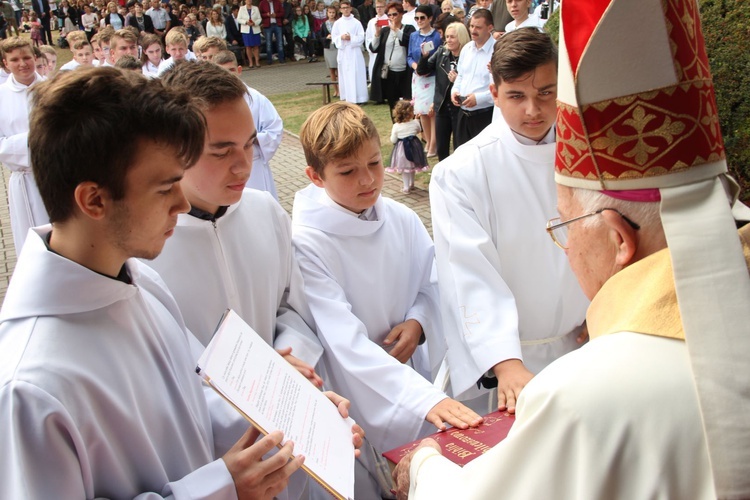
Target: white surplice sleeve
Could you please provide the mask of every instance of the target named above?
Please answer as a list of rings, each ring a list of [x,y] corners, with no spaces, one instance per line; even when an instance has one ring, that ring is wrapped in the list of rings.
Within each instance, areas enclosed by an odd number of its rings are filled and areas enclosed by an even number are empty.
[[[108,468],[108,463],[93,463],[98,457],[88,455],[85,440],[72,417],[58,400],[40,388],[26,382],[17,381],[0,388],[0,418],[4,423],[0,428],[0,443],[4,450],[13,450],[14,460],[0,460],[0,498],[92,498],[95,492],[91,490],[91,468]],[[199,468],[179,480],[168,483],[158,492],[144,492],[134,497],[139,500],[153,500],[162,498],[185,499],[236,499],[236,488],[224,461],[218,459]]]
[[[22,133],[7,135],[0,135],[0,162],[12,171],[17,171],[23,169],[28,168],[29,164],[28,135],[27,131]]]
[[[365,32],[360,22],[358,21],[355,23],[353,23],[355,27],[350,33],[351,37],[351,44],[355,47],[359,48],[364,45],[365,37]]]
[[[303,279],[291,241],[291,221],[288,214],[275,202],[274,207],[277,220],[276,229],[281,231],[285,247],[289,250],[286,261],[288,281],[276,317],[276,330],[274,340],[274,347],[278,349],[288,347],[292,347],[292,355],[314,367],[315,367],[323,353],[323,347],[314,330],[314,321],[306,300]]]
[[[485,228],[490,226],[491,210],[479,208],[490,205],[486,192],[478,192],[451,169],[439,168],[434,171],[430,186],[433,228],[445,334],[448,344],[450,362],[452,349],[456,356],[461,356],[461,366],[451,366],[451,377],[455,394],[461,394],[497,363],[509,359],[522,359],[519,335],[519,317],[514,295],[503,279],[499,254],[491,236]],[[522,247],[512,250],[522,252]]]
[[[269,163],[275,154],[282,140],[283,134],[283,121],[275,108],[269,99],[257,91],[251,94],[253,101],[252,111],[257,114],[257,118],[254,116],[256,123],[257,135],[257,139],[261,154],[266,163]]]
[[[336,261],[335,252],[322,248],[304,231],[300,231],[299,235],[295,234],[295,247],[303,276],[308,303],[316,323],[319,336],[323,345],[336,386],[332,388],[351,400],[358,414],[362,416],[358,421],[366,430],[368,439],[376,449],[388,450],[416,438],[425,422],[428,411],[447,396],[436,388],[408,365],[402,364],[369,338],[365,325],[353,314],[345,292],[337,282],[333,271],[342,265]],[[326,262],[325,256],[332,256],[332,262]]]

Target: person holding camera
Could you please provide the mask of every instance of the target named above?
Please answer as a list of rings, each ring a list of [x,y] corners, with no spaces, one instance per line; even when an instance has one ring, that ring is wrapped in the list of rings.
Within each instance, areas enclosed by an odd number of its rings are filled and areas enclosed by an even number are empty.
[[[440,33],[431,26],[432,10],[429,5],[420,5],[416,10],[415,20],[419,29],[411,35],[407,57],[407,62],[414,72],[412,79],[412,94],[414,101],[414,110],[421,123],[428,157],[437,157],[435,138],[435,117],[431,107],[434,98],[435,88],[435,76],[434,71],[423,74],[416,72],[419,60],[424,55],[429,56],[436,52],[442,41]]]
[[[386,13],[388,17],[388,26],[383,27],[376,23],[375,30],[375,37],[370,46],[371,51],[377,54],[371,80],[371,92],[370,99],[376,102],[387,100],[392,114],[395,105],[399,99],[412,99],[411,85],[412,68],[407,64],[407,51],[411,35],[416,31],[413,26],[402,24],[402,18],[404,11],[402,3],[392,2],[386,8]]]
[[[488,9],[479,9],[470,20],[469,27],[471,42],[467,43],[461,51],[457,71],[458,75],[455,80],[451,95],[451,100],[455,106],[460,106],[454,137],[454,147],[457,148],[477,135],[492,121],[493,107],[493,101],[489,89],[491,77],[488,67],[493,51],[495,43],[492,33],[494,28],[492,15]]]
[[[438,159],[442,161],[449,156],[451,136],[455,136],[458,107],[451,102],[451,91],[458,74],[456,70],[461,50],[469,41],[469,35],[465,25],[451,16],[452,22],[443,29],[445,42],[442,47],[429,56],[423,54],[415,71],[420,75],[435,73],[435,85],[433,102],[429,112],[435,116],[435,139]]]

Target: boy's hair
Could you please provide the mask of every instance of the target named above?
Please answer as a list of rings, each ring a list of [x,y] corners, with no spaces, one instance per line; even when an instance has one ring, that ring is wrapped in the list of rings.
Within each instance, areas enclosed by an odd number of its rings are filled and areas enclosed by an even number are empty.
[[[496,42],[491,62],[491,72],[495,85],[499,85],[504,81],[512,82],[540,66],[552,61],[557,65],[558,56],[557,49],[549,35],[534,28],[521,28],[505,35]]]
[[[312,113],[303,124],[300,131],[300,140],[302,144],[307,164],[322,178],[325,165],[335,160],[350,157],[357,153],[365,142],[374,138],[379,140],[378,132],[373,122],[360,107],[347,102],[342,101],[323,106]]]
[[[123,40],[137,44],[138,42],[138,35],[130,30],[123,28],[124,29],[117,30],[111,38],[110,44],[114,46],[121,40]]]
[[[87,46],[91,47],[91,44],[85,39],[81,40],[78,40],[74,42],[71,46],[71,50],[74,51],[80,50],[85,47]]]
[[[90,40],[91,45],[99,45],[101,40],[101,35],[98,33],[93,36]],[[79,33],[83,33],[84,34],[83,38],[87,37],[86,36],[84,32],[79,31]]]
[[[404,0],[404,3],[407,3],[411,5],[412,6],[416,6],[416,0]]]
[[[340,0],[339,4],[339,8],[342,6],[340,5],[346,4],[350,6],[351,8],[351,1],[349,0]]]
[[[165,72],[161,78],[165,86],[191,95],[202,109],[209,109],[224,103],[243,98],[247,92],[247,88],[235,73],[230,72],[211,62],[205,61],[178,61],[175,65]]]
[[[176,29],[171,29],[167,34],[165,38],[165,42],[167,46],[172,45],[184,45],[186,48],[188,45],[188,40],[187,36],[183,33]]]
[[[414,110],[412,105],[409,100],[400,100],[395,104],[393,112],[395,123],[404,123],[408,121],[410,117],[412,117]]]
[[[115,201],[125,197],[125,178],[138,153],[137,141],[145,140],[173,148],[177,157],[189,168],[202,154],[205,131],[205,120],[199,109],[193,104],[189,95],[175,89],[167,89],[159,79],[146,79],[142,75],[113,68],[102,67],[98,68],[85,68],[59,74],[55,78],[34,86],[29,138],[30,156],[37,185],[52,223],[67,221],[74,213],[74,192],[79,183],[91,181],[108,190]],[[87,154],[71,155],[71,151],[81,151]]]
[[[48,45],[43,45],[38,47],[42,54],[47,55],[52,55],[56,57],[57,56],[57,52],[56,51],[52,46]]]
[[[17,49],[26,47],[33,51],[32,44],[30,39],[18,37],[11,37],[7,39],[0,42],[0,58],[4,58],[6,53]]]
[[[71,31],[66,35],[66,39],[68,43],[71,48],[74,43],[79,40],[85,40],[88,42],[85,31],[76,30],[78,31]],[[98,34],[92,37],[92,44],[95,37],[98,44]]]
[[[218,49],[219,51],[223,50],[227,50],[227,45],[225,41],[220,38],[213,36],[208,37],[206,36],[201,36],[194,42],[193,47],[193,51],[198,54],[201,54],[209,49],[214,47]]]
[[[121,69],[130,70],[134,70],[141,71],[142,65],[136,58],[131,55],[124,55],[115,62],[114,67]]]
[[[233,52],[229,50],[222,50],[213,56],[212,61],[214,64],[221,65],[232,63],[235,67],[239,65],[237,59]]]
[[[111,44],[111,40],[115,33],[115,30],[109,25],[102,29],[98,32],[99,38],[99,44]]]

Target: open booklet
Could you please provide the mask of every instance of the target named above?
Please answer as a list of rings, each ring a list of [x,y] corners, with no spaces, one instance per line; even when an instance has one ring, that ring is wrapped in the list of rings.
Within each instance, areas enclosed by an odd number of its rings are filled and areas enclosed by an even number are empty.
[[[354,499],[354,451],[351,428],[354,420],[343,419],[329,399],[271,347],[233,311],[229,310],[224,315],[211,341],[199,359],[196,371],[207,383],[231,404],[264,435],[279,429],[284,433],[284,443],[291,439],[294,443],[294,453],[305,455],[304,469],[335,497],[344,500]]]

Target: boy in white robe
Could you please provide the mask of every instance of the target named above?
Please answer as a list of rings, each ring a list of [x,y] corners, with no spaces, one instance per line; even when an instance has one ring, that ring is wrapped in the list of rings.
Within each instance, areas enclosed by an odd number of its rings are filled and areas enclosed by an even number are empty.
[[[352,10],[351,3],[347,0],[340,2],[341,17],[335,22],[331,31],[331,39],[338,50],[337,60],[339,80],[338,84],[341,100],[357,104],[368,102],[367,77],[366,68],[362,52],[362,48],[365,38],[365,33],[361,23],[351,14]]]
[[[244,188],[253,165],[253,146],[257,133],[248,107],[245,102],[246,88],[236,75],[208,61],[177,65],[162,77],[166,85],[186,92],[200,100],[208,127],[206,148],[194,167],[186,172],[181,186],[191,206],[189,213],[178,216],[174,237],[165,246],[162,254],[150,263],[173,291],[188,327],[202,344],[207,345],[220,318],[227,308],[232,308],[269,344],[285,349],[291,347],[295,355],[286,357],[319,386],[321,382],[312,369],[322,353],[322,347],[309,325],[313,324],[304,298],[301,276],[292,252],[290,219],[283,209],[268,193]],[[301,363],[295,356],[303,357],[308,363]]]
[[[229,421],[223,411],[215,420],[216,396],[209,405],[199,377],[194,373],[199,344],[185,327],[174,299],[156,273],[133,258],[155,258],[174,229],[177,216],[190,208],[179,185],[186,167],[192,165],[203,149],[205,127],[202,115],[186,94],[166,90],[161,82],[112,68],[87,68],[59,75],[36,92],[29,141],[35,174],[53,225],[30,232],[0,314],[0,445],[7,455],[0,463],[0,498],[162,498],[267,498],[284,490],[290,474],[300,467],[303,457],[289,458],[293,447],[287,442],[277,457],[261,461],[263,455],[282,441],[278,431],[253,444],[258,436],[238,413]],[[75,116],[76,128],[57,127],[58,123],[68,123]],[[90,152],[90,156],[70,156],[69,150]]]
[[[556,50],[548,35],[533,29],[504,35],[498,42],[491,63],[494,83],[489,86],[496,104],[505,118],[492,124],[435,168],[430,185],[430,192],[439,282],[453,395],[483,414],[498,407],[514,412],[517,397],[527,382],[550,362],[578,347],[577,341],[588,303],[563,255],[548,244],[546,235],[532,228],[544,224],[556,211],[556,196],[552,169],[555,147]],[[485,387],[498,386],[497,391],[477,388],[480,379]]]
[[[246,187],[269,192],[278,202],[278,196],[270,165],[271,160],[275,154],[281,142],[283,135],[283,121],[274,106],[268,98],[252,87],[246,84],[247,92],[245,99],[250,109],[256,128],[257,133],[256,144],[254,144],[253,167]],[[238,65],[236,56],[229,50],[220,50],[210,59],[215,63],[238,75],[242,74],[242,67]]]
[[[0,49],[4,66],[10,72],[10,76],[0,87],[0,107],[2,115],[0,122],[0,162],[12,171],[9,186],[9,202],[11,225],[16,252],[20,253],[29,228],[47,223],[49,219],[36,185],[29,161],[28,139],[29,123],[29,90],[42,79],[36,72],[34,53],[30,42],[26,39],[15,37],[3,41]]]
[[[359,462],[355,485],[357,499],[381,498],[391,487],[388,474],[378,470],[376,455],[451,424],[463,428],[479,424],[480,416],[450,398],[429,382],[444,357],[444,343],[439,317],[432,242],[418,216],[403,205],[380,196],[384,174],[377,131],[372,122],[360,108],[344,101],[324,107],[311,114],[302,127],[300,137],[308,164],[306,172],[312,184],[296,194],[293,211],[293,243],[304,279],[307,298],[324,350],[322,361],[325,382],[328,387],[357,400],[352,415],[367,432],[370,453]],[[426,339],[427,346],[418,347]]]

